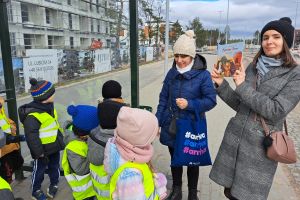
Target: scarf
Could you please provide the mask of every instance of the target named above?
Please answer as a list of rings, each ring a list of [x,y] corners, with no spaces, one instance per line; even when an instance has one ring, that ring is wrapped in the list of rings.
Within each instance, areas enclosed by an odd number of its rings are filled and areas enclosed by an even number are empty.
[[[182,74],[186,72],[191,70],[194,64],[194,59],[192,59],[192,62],[190,64],[183,68],[180,68],[176,63],[176,68],[179,73]]]
[[[283,62],[283,60],[281,59],[277,59],[269,57],[268,57],[261,55],[258,59],[258,61],[256,67],[258,71],[259,76],[262,77],[266,74],[272,69],[277,67],[282,66]]]
[[[116,131],[115,133],[115,143],[117,148],[123,159],[127,160],[127,161],[139,163],[143,164],[144,163],[148,163],[151,159],[154,153],[154,150],[152,145],[151,144],[144,147],[143,148],[132,145],[128,142],[123,139],[117,135]]]
[[[283,62],[283,60],[281,59],[277,59],[261,55],[258,59],[258,61],[256,67],[258,72],[257,85],[259,85],[262,78],[271,70],[277,67],[282,66]]]

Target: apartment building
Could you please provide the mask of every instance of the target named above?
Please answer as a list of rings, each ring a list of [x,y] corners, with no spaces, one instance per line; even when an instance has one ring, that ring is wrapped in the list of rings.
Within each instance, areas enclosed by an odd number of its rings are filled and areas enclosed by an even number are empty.
[[[12,0],[8,2],[8,16],[12,51],[12,55],[17,57],[24,56],[25,49],[42,49],[46,48],[53,49],[88,49],[91,44],[92,40],[101,40],[103,47],[110,47],[111,41],[115,41],[115,34],[112,34],[111,30],[116,21],[109,15],[113,12],[116,12],[116,0]]]

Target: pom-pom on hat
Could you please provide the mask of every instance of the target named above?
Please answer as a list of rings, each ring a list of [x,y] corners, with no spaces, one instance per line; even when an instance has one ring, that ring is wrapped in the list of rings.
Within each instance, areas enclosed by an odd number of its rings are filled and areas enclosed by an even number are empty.
[[[30,90],[32,96],[34,100],[38,101],[42,101],[46,100],[50,97],[55,93],[55,89],[53,84],[50,82],[45,80],[41,80],[37,81],[35,78],[31,78],[29,82],[30,82],[31,85]]]
[[[118,82],[114,80],[110,80],[108,81],[107,81],[103,84],[102,89],[102,95],[104,99],[115,98],[121,98],[122,94],[121,89],[122,91],[122,88],[119,82]]]
[[[189,30],[184,33],[184,34],[179,37],[175,43],[173,48],[174,52],[174,56],[176,54],[186,55],[190,56],[194,58],[196,54],[196,46],[195,35],[193,30]]]
[[[85,105],[81,105],[73,106],[75,105],[70,105],[69,107],[68,105],[67,111],[70,116],[72,116],[73,124],[73,131],[76,135],[85,136],[83,135],[88,135],[92,129],[96,128],[99,125],[99,121],[97,113],[97,108],[93,106]]]
[[[151,144],[154,140],[158,133],[159,128],[158,125],[158,121],[154,114],[148,111],[136,108],[132,108],[124,106],[120,109],[117,119],[117,126],[115,130],[116,136],[121,138],[129,143],[134,146],[141,147],[145,147]]]
[[[263,28],[261,32],[261,42],[263,39],[263,35],[266,31],[271,30],[275,30],[280,33],[285,40],[289,48],[291,48],[293,43],[294,35],[294,28],[292,25],[292,20],[288,17],[283,17],[278,20],[272,21],[266,24]]]

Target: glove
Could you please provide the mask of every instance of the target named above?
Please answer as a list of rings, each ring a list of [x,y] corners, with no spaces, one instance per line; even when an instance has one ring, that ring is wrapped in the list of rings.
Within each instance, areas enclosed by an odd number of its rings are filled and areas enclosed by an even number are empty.
[[[7,134],[6,137],[6,144],[15,143],[17,143],[21,141],[25,141],[25,135],[22,135],[14,136],[10,134]]]

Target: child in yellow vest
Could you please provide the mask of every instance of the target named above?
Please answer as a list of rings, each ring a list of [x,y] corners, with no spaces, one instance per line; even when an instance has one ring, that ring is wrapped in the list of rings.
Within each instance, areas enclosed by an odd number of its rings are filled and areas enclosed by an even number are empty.
[[[48,169],[48,173],[50,181],[50,184],[47,190],[47,196],[53,199],[58,191],[58,185],[60,173],[59,165],[60,159],[60,151],[64,149],[62,130],[58,121],[58,117],[57,112],[54,106],[54,99],[55,87],[51,82],[44,80],[37,80],[33,78],[29,80],[31,85],[30,91],[33,98],[33,101],[27,104],[20,106],[18,110],[20,120],[23,124],[27,143],[32,157],[34,159],[34,163],[32,175],[32,199],[37,200],[46,200],[47,198],[43,191],[42,192],[41,187],[46,169]]]
[[[92,181],[90,175],[89,162],[87,158],[88,147],[87,142],[88,136],[91,130],[97,127],[99,123],[97,112],[97,108],[92,106],[84,105],[78,105],[76,106],[72,105],[67,108],[68,114],[72,116],[72,122],[67,125],[65,133],[65,142],[67,145],[64,151],[62,162],[62,166],[64,171],[65,178],[66,178],[73,192],[73,196],[75,200],[87,200],[94,199],[95,193],[92,185]]]
[[[166,183],[167,185],[166,177],[161,173],[155,173],[149,163],[150,163],[154,153],[154,149],[152,143],[159,133],[158,122],[156,116],[145,110],[123,106],[120,110],[117,119],[117,126],[115,130],[115,136],[109,139],[105,147],[104,166],[105,171],[110,178],[109,199],[118,200],[154,200],[163,199],[167,196]]]
[[[19,150],[20,146],[18,142],[23,141],[25,141],[25,136],[23,135],[16,135],[16,126],[15,122],[7,117],[5,112],[4,105],[4,100],[1,96],[0,99],[0,124],[1,130],[2,130],[6,137],[6,144],[2,147],[0,149],[0,163],[1,161],[0,170],[0,176],[4,179],[9,183],[13,182],[12,181],[12,176],[14,172],[22,167],[24,161],[22,156]]]

